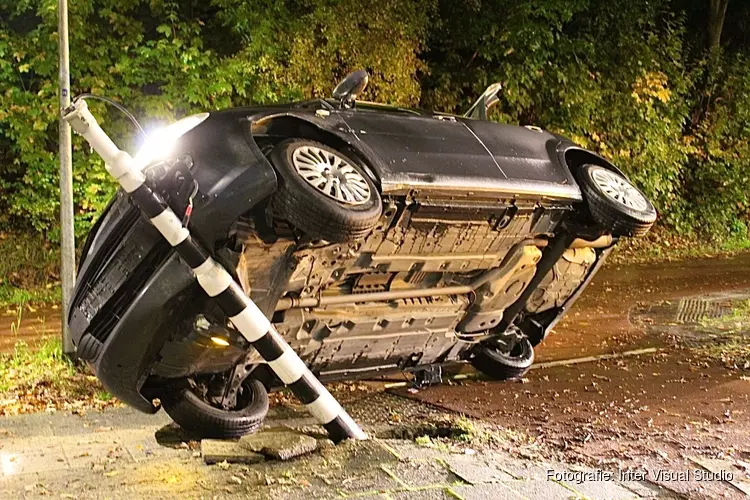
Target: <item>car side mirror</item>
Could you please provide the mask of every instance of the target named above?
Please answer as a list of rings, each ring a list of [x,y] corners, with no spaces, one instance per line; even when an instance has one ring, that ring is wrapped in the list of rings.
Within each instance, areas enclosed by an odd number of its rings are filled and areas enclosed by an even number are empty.
[[[348,75],[337,85],[333,91],[332,97],[340,102],[342,108],[351,108],[354,104],[355,100],[359,94],[363,92],[367,85],[369,80],[369,76],[365,70],[358,70]]]
[[[500,83],[494,83],[487,87],[487,88],[479,98],[463,116],[469,118],[487,120],[488,114],[493,107],[499,103],[499,99],[498,95],[502,87]]]

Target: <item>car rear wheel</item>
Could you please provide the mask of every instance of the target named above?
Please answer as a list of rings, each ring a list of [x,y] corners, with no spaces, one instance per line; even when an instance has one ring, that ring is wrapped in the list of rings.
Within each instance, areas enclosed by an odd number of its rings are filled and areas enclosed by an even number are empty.
[[[278,214],[312,237],[334,242],[341,242],[359,238],[370,232],[377,223],[382,211],[382,203],[376,187],[362,166],[342,153],[326,145],[313,141],[301,139],[289,139],[278,144],[270,154],[270,160],[279,173],[279,188],[272,204]]]
[[[526,374],[534,362],[534,350],[528,338],[515,328],[511,328],[508,332],[496,336],[481,343],[476,350],[471,361],[474,367],[484,374],[496,380],[505,380],[519,378]]]
[[[656,220],[657,216],[656,210],[643,193],[624,177],[616,172],[597,165],[588,164],[581,167],[579,178],[582,190],[589,207],[591,214],[595,221],[617,236],[641,236],[646,234]]]
[[[206,401],[205,397],[198,394],[195,388],[191,387],[182,388],[175,393],[162,398],[162,405],[169,416],[188,433],[207,438],[227,439],[236,438],[254,432],[260,428],[266,416],[269,407],[268,394],[266,388],[260,381],[253,379],[248,379],[243,382],[237,398],[235,408],[229,410],[220,408]]]

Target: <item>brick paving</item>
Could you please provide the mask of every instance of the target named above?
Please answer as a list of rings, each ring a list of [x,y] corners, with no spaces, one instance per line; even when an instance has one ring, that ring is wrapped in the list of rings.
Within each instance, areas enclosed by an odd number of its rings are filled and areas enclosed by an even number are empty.
[[[140,499],[157,498],[341,499],[346,498],[392,500],[445,499],[572,499],[576,498],[619,499],[657,497],[660,493],[647,484],[618,483],[614,481],[571,483],[548,480],[546,470],[583,470],[571,465],[522,459],[498,450],[468,450],[472,454],[458,453],[454,450],[421,446],[409,439],[375,438],[368,441],[321,447],[318,451],[286,462],[267,460],[252,464],[226,464],[206,465],[200,455],[200,447],[183,441],[164,413],[145,416],[126,407],[81,416],[66,414],[37,414],[0,419],[0,498]],[[315,429],[312,421],[298,410],[273,410],[267,422],[274,426]],[[399,409],[415,416],[433,414],[437,411],[417,403],[400,400]],[[366,399],[353,412],[363,414],[374,405]],[[377,424],[364,424],[370,435],[382,435]],[[383,407],[382,395],[377,407]]]

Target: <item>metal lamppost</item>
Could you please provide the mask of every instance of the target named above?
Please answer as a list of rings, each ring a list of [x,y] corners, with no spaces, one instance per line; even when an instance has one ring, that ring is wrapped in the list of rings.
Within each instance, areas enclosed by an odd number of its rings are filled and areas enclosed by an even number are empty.
[[[71,340],[67,324],[67,311],[72,297],[75,278],[75,246],[72,178],[72,162],[71,129],[69,123],[62,119],[62,110],[67,108],[71,104],[70,89],[68,28],[68,9],[67,0],[58,0],[59,72],[59,93],[61,115],[59,122],[60,194],[61,255],[62,315],[62,345],[64,354],[73,355],[75,350]]]

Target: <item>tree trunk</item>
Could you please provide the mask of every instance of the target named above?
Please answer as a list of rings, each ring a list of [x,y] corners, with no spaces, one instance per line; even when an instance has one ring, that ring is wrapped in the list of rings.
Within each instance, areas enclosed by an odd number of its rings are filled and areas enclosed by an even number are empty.
[[[709,0],[710,4],[708,24],[708,47],[710,52],[714,53],[719,48],[725,16],[729,0]]]

